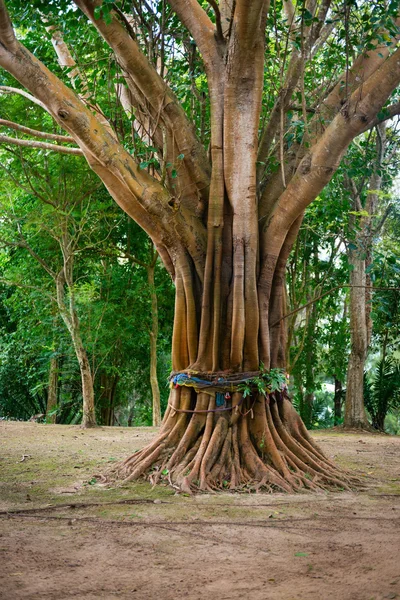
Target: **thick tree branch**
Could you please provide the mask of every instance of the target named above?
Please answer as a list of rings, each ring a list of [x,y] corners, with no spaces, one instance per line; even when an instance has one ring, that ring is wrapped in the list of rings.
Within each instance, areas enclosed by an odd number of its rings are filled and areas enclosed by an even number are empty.
[[[195,186],[195,200],[187,202],[188,209],[196,211],[199,196],[205,205],[207,200],[210,177],[210,166],[205,150],[195,135],[194,127],[189,121],[175,95],[134,41],[119,20],[117,14],[112,10],[110,14],[111,22],[105,23],[102,18],[96,19],[94,15],[95,8],[101,4],[100,0],[75,0],[76,4],[93,23],[105,40],[114,51],[119,62],[126,75],[126,82],[131,92],[131,98],[135,101],[135,105],[142,110],[149,106],[151,111],[149,115],[155,123],[159,123],[158,131],[154,138],[154,142],[162,152],[163,140],[160,128],[163,123],[169,133],[169,141],[167,148],[169,155],[163,158],[164,161],[174,163],[178,155],[183,155],[182,164],[182,172],[177,180],[182,179],[181,201],[185,204],[185,197],[193,195]],[[175,186],[179,185],[180,181],[174,181]],[[188,176],[185,181],[185,169]]]
[[[10,18],[7,10],[3,1],[0,1],[0,43],[7,49],[11,51],[15,51],[18,43],[17,43]]]
[[[163,188],[144,171],[140,170],[132,158],[97,120],[72,91],[68,88],[38,60],[32,55],[22,45],[18,45],[17,53],[10,53],[0,48],[0,64],[5,68],[41,100],[46,109],[63,128],[73,133],[74,139],[78,141],[88,160],[92,157],[110,166],[114,165],[120,172],[121,179],[123,179],[122,172],[128,173],[127,169],[131,169],[135,176],[130,181],[131,192],[147,206],[152,201],[147,197],[147,193],[158,194],[166,200],[168,196]],[[153,200],[153,210],[157,208]]]
[[[318,140],[301,161],[288,186],[280,196],[275,206],[271,217],[265,223],[260,234],[261,251],[260,269],[259,304],[269,310],[273,277],[281,250],[290,227],[304,210],[316,197],[329,181],[337,169],[344,153],[350,143],[363,129],[385,103],[400,81],[400,49],[397,49],[373,74],[354,91],[349,100],[342,108]],[[268,360],[269,341],[267,335],[262,339],[263,359]]]
[[[381,112],[383,114],[378,115],[372,120],[368,124],[368,126],[360,133],[363,133],[382,123],[383,123],[390,119],[394,118],[396,116],[400,115],[400,102],[398,102],[383,108]]]
[[[297,217],[317,195],[330,179],[337,168],[342,156],[350,142],[364,130],[365,124],[370,122],[399,83],[400,79],[400,49],[397,49],[359,88],[354,91],[349,101],[336,116],[319,139],[305,156],[287,188],[280,198],[275,211],[275,217],[283,234]]]
[[[165,188],[145,171],[140,169],[132,157],[106,129],[76,95],[72,90],[67,87],[23,46],[19,43],[16,52],[10,52],[0,46],[0,65],[14,76],[40,100],[59,125],[69,132],[78,143],[93,170],[99,175],[116,201],[151,237],[171,271],[171,258],[166,250],[172,251],[177,245],[188,249],[198,272],[201,272],[204,259],[204,229],[200,220],[186,213],[182,206],[178,211],[175,203],[169,204],[171,197]]]
[[[388,45],[382,45],[377,40],[374,44],[374,49],[370,49],[361,53],[355,60],[348,72],[341,75],[336,84],[329,94],[323,101],[319,109],[320,117],[327,119],[332,118],[356,89],[361,87],[367,79],[375,73],[388,58],[392,49],[400,38],[400,33],[392,39],[392,46]],[[400,27],[400,17],[396,19],[396,25]]]
[[[326,96],[315,110],[315,115],[309,122],[309,130],[311,137],[311,142],[315,143],[325,131],[320,122],[329,123],[334,119],[345,103],[357,89],[361,90],[366,81],[387,61],[391,50],[400,36],[398,35],[393,38],[393,46],[380,46],[376,41],[374,49],[364,52],[357,57],[347,74],[342,74]],[[278,131],[279,123],[279,108],[281,101],[280,97],[266,126],[269,135],[263,135],[261,143],[266,145],[260,148],[258,160],[263,163],[272,143],[271,136]],[[270,191],[272,182],[268,182],[268,189],[266,188],[260,205],[262,215],[269,213],[277,199],[277,195]],[[297,156],[293,145],[292,158],[285,166],[285,173],[289,172],[289,180],[304,155],[304,151],[299,146]],[[326,15],[328,1],[323,3],[318,14]],[[258,181],[259,181],[264,168],[261,163],[258,167]],[[279,182],[274,181],[277,177],[273,177],[272,187],[279,189]],[[375,125],[375,120],[370,125],[366,123],[364,129],[360,133]],[[283,96],[289,100],[285,85],[282,89]],[[400,18],[396,20],[396,24],[400,25]],[[301,62],[297,71],[301,72]],[[320,36],[325,31],[323,27]],[[292,55],[292,62],[296,55]],[[291,72],[288,68],[288,77]],[[313,53],[311,50],[311,58]]]
[[[197,45],[207,65],[213,59],[213,55],[216,49],[215,37],[216,29],[207,14],[196,0],[169,0],[170,5],[181,21],[189,31]]]
[[[75,67],[67,71],[67,75],[74,89],[76,88],[76,79],[79,77],[82,83],[80,92],[78,95],[87,105],[94,109],[100,122],[106,127],[111,135],[115,136],[115,133],[105,117],[103,112],[98,104],[91,102],[91,94],[86,79],[77,64],[64,40],[63,34],[57,26],[53,24],[46,25],[46,29],[51,35],[51,41],[61,67],[66,68]],[[47,23],[47,18],[43,17],[44,22]]]

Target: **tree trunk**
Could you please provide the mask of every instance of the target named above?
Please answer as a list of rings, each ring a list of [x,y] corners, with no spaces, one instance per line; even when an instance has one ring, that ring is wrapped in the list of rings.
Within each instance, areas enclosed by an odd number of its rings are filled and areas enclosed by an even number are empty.
[[[79,335],[75,335],[74,344],[77,357],[79,364],[82,385],[83,413],[81,425],[82,428],[89,428],[96,427],[95,407],[94,400],[94,391],[93,380],[89,361],[85,350],[82,343],[81,343]]]
[[[300,409],[300,414],[307,429],[311,429],[312,423],[313,412],[314,396],[314,392],[306,392],[303,397],[302,401],[302,405]]]
[[[375,419],[373,423],[373,427],[379,431],[384,432],[384,425],[386,416],[386,412],[382,412],[380,410],[377,414]]]
[[[351,347],[347,375],[344,428],[370,429],[365,410],[363,393],[364,387],[364,370],[367,353],[367,330],[365,292],[365,261],[359,257],[356,249],[349,252],[349,263],[353,268],[350,274],[350,325]]]
[[[100,384],[101,392],[98,403],[100,405],[101,423],[106,426],[113,426],[115,418],[114,403],[116,387],[119,379],[118,375],[110,376],[107,373],[103,372],[100,378]]]
[[[135,409],[135,405],[134,405],[129,408],[127,423],[127,426],[130,427],[132,426],[133,418],[134,420]]]
[[[351,345],[347,376],[345,415],[344,422],[344,428],[370,429],[364,406],[364,377],[365,363],[372,332],[371,305],[372,297],[371,290],[367,289],[367,285],[371,285],[371,281],[366,272],[366,266],[370,264],[373,236],[379,230],[372,231],[372,219],[376,214],[378,199],[378,193],[382,184],[382,178],[380,171],[386,145],[385,124],[381,124],[377,127],[376,158],[374,169],[369,181],[369,190],[365,207],[367,215],[360,219],[359,227],[356,238],[356,247],[348,250],[348,258],[351,269],[350,278],[350,323]],[[351,179],[350,181],[354,208],[357,212],[362,209],[359,192]],[[355,217],[353,216],[350,222],[355,226]]]
[[[79,365],[82,385],[83,410],[81,428],[91,428],[97,426],[95,414],[94,393],[94,387],[92,373],[87,354],[80,333],[80,324],[78,315],[76,310],[72,275],[73,271],[73,258],[70,256],[64,260],[64,267],[58,274],[56,278],[57,301],[61,316],[70,334]],[[66,302],[65,289],[67,283],[69,293],[68,306]],[[64,257],[68,256],[65,251]]]
[[[303,410],[300,414],[307,428],[310,429],[312,425],[313,413],[315,396],[314,392],[315,388],[314,372],[315,364],[315,338],[317,322],[317,304],[314,302],[311,306],[306,309],[310,311],[310,315],[307,321],[307,335],[305,341],[306,350],[305,385],[306,392],[304,396]],[[318,259],[318,253],[316,249],[314,256],[315,283],[317,286],[319,282]]]
[[[46,422],[54,424],[56,423],[56,414],[55,410],[57,406],[58,400],[58,361],[57,357],[52,357],[50,360],[49,377],[48,390],[46,412]]]
[[[348,486],[348,479],[323,454],[312,439],[288,398],[285,385],[273,393],[265,382],[263,370],[283,368],[286,342],[285,322],[281,319],[285,311],[285,274],[286,262],[300,225],[302,214],[287,223],[287,214],[278,212],[270,219],[265,219],[265,202],[261,220],[257,200],[256,166],[263,73],[264,42],[263,11],[246,7],[241,3],[236,9],[230,47],[225,63],[218,54],[209,57],[214,68],[208,72],[211,108],[211,151],[212,169],[207,219],[207,243],[204,268],[179,244],[174,244],[172,252],[176,291],[172,352],[173,386],[159,435],[152,443],[114,468],[114,475],[128,481],[146,476],[154,483],[164,478],[182,491],[245,488],[287,491]],[[298,194],[297,182],[292,182],[284,192],[290,196]],[[314,158],[325,165],[329,159],[322,147],[322,155]],[[254,32],[254,19],[260,19],[260,27]]]
[[[334,424],[335,426],[339,425],[342,416],[341,412],[342,408],[342,394],[343,396],[342,382],[335,377],[334,382],[335,387],[334,392]]]
[[[150,381],[152,393],[152,422],[153,426],[159,426],[161,423],[161,416],[160,393],[157,375],[157,349],[158,327],[158,311],[157,296],[154,283],[155,262],[153,261],[147,268],[148,283],[149,285],[151,297],[151,329],[149,333],[150,343]]]
[[[257,302],[246,310],[246,301],[252,301],[246,287],[254,275],[249,245],[254,243],[245,232],[234,241],[227,230],[220,243],[212,243],[205,275],[202,294],[197,274],[188,256],[182,252],[176,262],[176,297],[172,352],[173,373],[176,377],[159,435],[151,444],[115,467],[114,474],[128,482],[146,475],[154,483],[164,478],[180,489],[189,492],[194,488],[205,490],[228,487],[232,489],[247,488],[287,491],[331,487],[347,487],[348,480],[323,454],[312,439],[288,398],[285,387],[274,393],[260,393],[255,385],[250,385],[251,393],[246,396],[242,387],[253,377],[261,378],[260,363],[262,358],[266,369],[276,368],[281,358],[272,346],[267,353],[277,357],[271,362],[259,347]],[[257,287],[263,289],[268,279],[261,276]],[[277,301],[276,294],[281,292],[280,278],[277,292],[273,287],[273,304]],[[222,258],[219,254],[221,244],[227,249]],[[227,207],[226,222],[231,222],[232,216]],[[218,227],[212,238],[220,235]],[[251,265],[247,276],[246,265]],[[278,312],[275,305],[274,318]]]

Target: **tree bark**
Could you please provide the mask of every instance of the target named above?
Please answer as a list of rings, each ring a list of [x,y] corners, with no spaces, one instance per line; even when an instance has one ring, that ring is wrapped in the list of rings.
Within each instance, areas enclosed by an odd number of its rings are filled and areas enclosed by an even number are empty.
[[[115,417],[114,406],[115,393],[118,380],[118,375],[111,376],[104,372],[100,375],[100,381],[101,393],[99,399],[101,418],[101,423],[106,426],[113,426]]]
[[[153,426],[159,426],[161,423],[161,416],[160,393],[157,374],[157,349],[158,327],[158,311],[157,294],[155,288],[154,276],[155,270],[155,260],[151,264],[147,266],[147,270],[148,282],[150,290],[151,300],[151,328],[149,332],[150,344],[150,381],[152,393],[152,422]]]
[[[83,405],[83,413],[81,425],[82,428],[89,428],[96,427],[95,407],[94,400],[94,391],[93,380],[89,361],[87,355],[80,338],[79,334],[75,331],[74,338],[74,343],[76,354],[78,359],[81,376]]]
[[[339,425],[342,417],[342,397],[343,395],[342,382],[335,377],[334,382],[335,389],[334,390],[334,424],[335,426]]]
[[[367,215],[362,217],[359,224],[355,241],[355,247],[348,250],[348,259],[351,270],[349,295],[350,299],[350,327],[351,347],[347,375],[346,396],[344,428],[370,429],[364,405],[364,376],[365,364],[372,332],[371,306],[372,298],[371,291],[366,287],[371,283],[366,271],[366,267],[370,260],[374,232],[372,230],[373,218],[376,214],[379,193],[382,183],[382,178],[379,171],[385,150],[385,125],[381,124],[377,129],[376,158],[373,172],[369,181],[369,190],[365,207]],[[354,182],[350,181],[353,199],[353,210],[358,211],[362,210],[360,196]],[[352,216],[352,224],[355,225],[355,216]]]
[[[57,302],[61,316],[70,334],[79,366],[81,376],[83,405],[82,408],[82,417],[81,428],[91,428],[97,426],[95,413],[94,392],[93,378],[89,360],[80,333],[80,321],[76,309],[72,274],[73,270],[73,257],[67,255],[67,246],[65,245],[63,249],[64,259],[64,266],[58,274],[56,278]],[[66,299],[65,288],[67,284],[69,297]]]
[[[367,332],[365,290],[365,260],[358,257],[356,250],[349,250],[349,264],[353,267],[350,274],[350,288],[349,292],[350,302],[350,326],[351,348],[347,373],[345,414],[344,419],[344,428],[370,429],[365,409],[363,392],[364,388],[364,370],[368,347],[367,342]]]
[[[58,402],[58,361],[57,357],[52,357],[50,360],[49,377],[48,390],[46,410],[46,423],[56,424],[56,414],[55,410],[57,406]]]

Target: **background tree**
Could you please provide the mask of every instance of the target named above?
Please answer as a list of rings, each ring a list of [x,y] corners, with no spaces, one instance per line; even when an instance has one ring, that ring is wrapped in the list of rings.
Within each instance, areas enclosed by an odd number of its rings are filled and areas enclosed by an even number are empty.
[[[327,377],[340,378],[345,370],[343,363],[346,339],[344,333],[346,322],[342,317],[344,296],[339,287],[346,282],[347,269],[343,262],[341,237],[344,221],[343,207],[336,203],[326,203],[322,195],[307,212],[288,262],[288,308],[287,369],[293,379],[295,402],[306,425],[309,429],[315,421],[314,403],[316,390],[321,389],[322,379]]]
[[[367,355],[372,333],[371,305],[372,295],[370,288],[371,282],[366,271],[371,261],[372,243],[382,225],[377,223],[378,199],[383,183],[382,179],[383,165],[387,143],[386,138],[386,128],[384,122],[376,128],[375,145],[372,156],[364,161],[364,167],[359,174],[359,185],[357,185],[355,177],[347,176],[345,181],[352,201],[352,212],[350,225],[355,231],[354,239],[348,244],[348,257],[350,270],[350,317],[351,349],[347,374],[346,399],[346,409],[344,423],[345,427],[352,428],[368,428],[368,422],[364,407],[364,400],[363,377]],[[368,184],[365,174],[370,171]],[[369,149],[367,143],[366,154],[370,154]]]
[[[94,398],[93,374],[81,332],[81,324],[76,305],[77,287],[77,269],[76,264],[84,246],[91,243],[91,226],[88,219],[88,210],[95,207],[94,191],[100,186],[90,178],[83,187],[76,188],[76,176],[80,172],[77,164],[54,165],[55,156],[40,175],[35,166],[22,158],[20,173],[16,177],[9,169],[5,168],[12,182],[18,183],[25,196],[14,202],[15,196],[10,202],[6,202],[6,193],[1,204],[2,218],[0,243],[4,246],[18,248],[28,253],[39,265],[52,280],[53,290],[47,293],[51,302],[56,306],[63,321],[69,332],[79,365],[82,383],[83,412],[82,427],[92,427],[96,425]],[[24,287],[26,283],[18,277],[4,280],[18,286]],[[106,230],[112,229],[112,223],[108,220]],[[102,211],[101,203],[97,203],[96,209]]]
[[[365,396],[365,403],[372,420],[372,426],[379,431],[384,431],[384,424],[388,411],[400,407],[400,367],[398,362],[395,362],[392,358],[385,355],[378,363],[373,376],[365,380],[364,392]]]
[[[65,396],[65,377],[75,377],[75,369],[70,370],[70,361],[65,362],[66,374],[62,373],[64,336],[57,321],[57,314],[78,325],[79,349],[83,349],[92,380],[89,390],[92,401],[97,397],[96,408],[100,422],[107,425],[113,425],[118,394],[117,389],[125,352],[139,356],[142,351],[141,364],[145,363],[149,352],[148,344],[138,343],[141,335],[148,335],[158,318],[156,313],[151,310],[157,291],[154,284],[150,287],[146,279],[148,270],[154,279],[156,267],[153,252],[145,275],[141,277],[135,272],[132,277],[130,265],[118,264],[118,254],[100,259],[98,252],[112,243],[119,244],[120,250],[128,247],[143,256],[149,255],[147,237],[136,228],[126,237],[127,221],[122,214],[116,215],[114,207],[82,164],[55,156],[51,157],[2,151],[3,169],[1,179],[3,191],[2,211],[3,217],[0,226],[1,243],[3,250],[2,276],[4,281],[17,288],[12,295],[15,316],[18,322],[21,314],[23,321],[17,335],[25,339],[23,353],[29,355],[29,348],[42,355],[43,362],[48,361],[48,374],[40,368],[34,394],[44,394],[42,403],[32,413],[32,404],[27,406],[28,413],[22,413],[27,419],[34,414],[46,413],[48,420],[54,423],[57,412],[60,419],[66,418],[65,409],[56,410],[60,393]],[[69,290],[61,289],[56,297],[57,277],[62,264],[74,260]],[[153,387],[157,384],[157,359],[153,352]],[[31,321],[27,319],[26,296],[31,298],[28,311],[35,307]],[[120,311],[119,320],[115,316],[116,304],[120,307],[123,301],[126,305],[125,311]],[[83,425],[88,424],[81,407],[76,407],[76,417],[83,416]],[[3,400],[7,406],[6,414],[20,416]],[[140,398],[145,401],[145,388],[142,380]],[[7,364],[13,355],[7,352],[4,359]],[[38,318],[44,326],[39,328],[35,323]],[[9,346],[9,341],[5,333],[4,346]],[[98,189],[89,196],[90,186]],[[160,410],[160,393],[158,389],[158,410]],[[85,182],[84,187],[80,182],[79,172]],[[88,202],[82,207],[82,195]],[[61,404],[68,403],[69,393]],[[59,381],[64,380],[63,393]],[[145,374],[149,371],[146,364],[143,369]],[[133,245],[132,235],[138,238]],[[11,385],[9,373],[7,386]],[[87,403],[85,392],[82,400]],[[76,336],[76,328],[71,332]]]

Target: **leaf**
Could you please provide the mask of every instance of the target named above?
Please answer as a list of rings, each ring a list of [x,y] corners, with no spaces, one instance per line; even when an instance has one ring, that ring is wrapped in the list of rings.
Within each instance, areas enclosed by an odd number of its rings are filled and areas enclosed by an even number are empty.
[[[361,210],[359,211],[348,211],[348,215],[349,214],[357,216],[363,216],[368,217],[371,215],[365,210]]]
[[[297,557],[308,557],[309,555],[308,553],[302,552],[296,552],[295,555]]]

